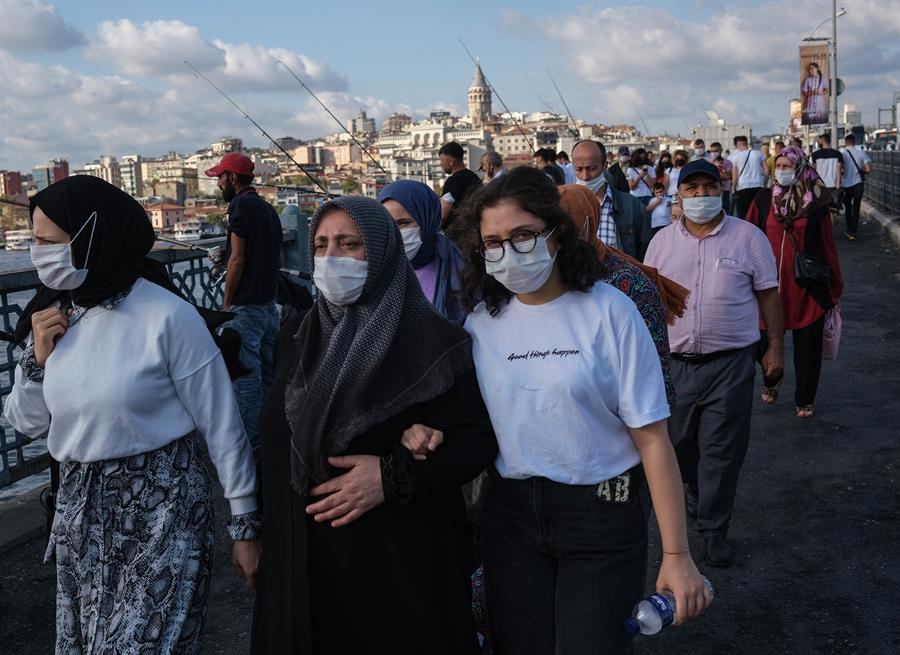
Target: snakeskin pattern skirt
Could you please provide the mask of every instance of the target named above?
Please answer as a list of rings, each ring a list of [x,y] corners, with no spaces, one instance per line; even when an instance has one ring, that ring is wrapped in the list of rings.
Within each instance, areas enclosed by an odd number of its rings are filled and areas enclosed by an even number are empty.
[[[213,513],[209,476],[197,453],[193,436],[187,436],[151,452],[120,459],[89,463],[68,462],[63,467],[56,511],[45,560],[57,562],[56,655],[122,655],[169,654],[190,655],[200,653],[200,641],[208,596],[213,536]]]

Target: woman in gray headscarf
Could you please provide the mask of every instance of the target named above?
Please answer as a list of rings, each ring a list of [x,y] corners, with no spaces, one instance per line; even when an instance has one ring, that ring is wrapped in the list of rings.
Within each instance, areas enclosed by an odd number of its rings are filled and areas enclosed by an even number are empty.
[[[470,547],[460,486],[489,465],[496,453],[496,440],[478,388],[467,333],[438,314],[425,297],[405,254],[402,237],[388,212],[376,201],[359,196],[328,201],[314,216],[310,232],[313,277],[320,293],[313,309],[283,330],[278,349],[279,370],[261,413],[264,512],[267,519],[253,627],[253,653],[353,653],[362,652],[475,654],[479,652],[470,606]],[[426,456],[415,456],[400,443],[404,433],[423,433],[436,449]]]

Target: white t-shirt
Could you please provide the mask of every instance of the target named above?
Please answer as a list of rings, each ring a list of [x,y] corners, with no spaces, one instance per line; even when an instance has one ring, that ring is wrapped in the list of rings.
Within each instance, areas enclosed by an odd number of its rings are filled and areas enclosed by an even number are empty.
[[[496,468],[503,478],[521,479],[540,476],[565,484],[590,485],[610,479],[638,464],[640,459],[627,428],[642,427],[670,416],[658,354],[645,324],[632,300],[608,284],[597,282],[589,292],[570,291],[555,300],[541,305],[525,305],[514,297],[492,318],[482,302],[467,319],[465,326],[473,339],[473,352],[479,385],[499,441]]]
[[[111,309],[93,307],[64,334],[45,363],[43,384],[27,378],[20,365],[15,368],[15,384],[4,405],[4,417],[21,433],[35,438],[49,429],[47,445],[52,456],[59,461],[92,462],[126,457],[158,449],[195,430],[203,436],[234,515],[256,510],[254,463],[225,363],[202,318],[193,306],[152,282],[138,278],[127,297]]]
[[[740,150],[733,153],[728,158],[738,172],[739,177],[735,191],[752,188],[760,188],[764,187],[765,179],[763,174],[764,158],[760,152],[752,149]]]
[[[655,182],[655,169],[651,165],[644,174],[644,178],[640,182],[635,188],[630,190],[630,194],[636,197],[643,197],[652,196],[652,188]],[[642,170],[629,167],[627,171],[627,178],[629,182],[641,179]]]
[[[848,148],[846,147],[842,150],[843,162],[843,172],[842,187],[846,188],[857,185],[863,181],[857,168],[864,169],[865,165],[872,161],[866,152],[854,146]]]
[[[668,171],[669,181],[667,195],[671,197],[675,196],[678,191],[678,182],[681,170],[684,167],[673,167]]]
[[[671,222],[671,198],[665,196],[658,205],[654,207],[651,213],[651,227],[655,228],[668,226]]]

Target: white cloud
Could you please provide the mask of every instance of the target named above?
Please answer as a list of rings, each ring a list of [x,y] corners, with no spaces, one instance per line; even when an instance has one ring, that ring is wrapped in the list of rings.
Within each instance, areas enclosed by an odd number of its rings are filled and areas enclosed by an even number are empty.
[[[0,87],[10,92],[0,94],[0,168],[27,170],[34,164],[55,157],[66,157],[74,169],[102,154],[120,155],[138,153],[147,156],[156,156],[174,150],[188,154],[226,134],[242,138],[247,146],[268,145],[264,137],[238,112],[212,90],[202,86],[168,85],[162,90],[155,89],[151,81],[129,79],[117,75],[95,76],[82,74],[62,66],[49,66],[21,60],[0,51]],[[308,96],[299,111],[283,104],[239,100],[256,120],[273,136],[291,135],[300,138],[312,138],[340,131],[332,119]],[[317,94],[347,124],[361,107],[380,122],[393,111],[409,111],[409,107],[392,105],[380,98],[324,91]]]
[[[110,65],[129,75],[144,77],[184,74],[187,69],[183,62],[188,60],[201,70],[208,70],[221,65],[224,59],[224,51],[204,39],[197,28],[176,20],[149,21],[138,27],[128,19],[115,21],[105,21],[99,26],[96,38],[88,47],[86,55],[89,59]]]
[[[170,83],[193,85],[193,79],[184,61],[188,61],[200,71],[216,74],[246,90],[293,91],[297,89],[296,83],[278,63],[280,59],[314,89],[346,90],[347,80],[328,66],[305,55],[283,48],[273,48],[247,43],[231,43],[216,39],[207,40],[198,28],[178,20],[164,20],[150,21],[138,25],[126,19],[116,21],[105,21],[99,26],[96,38],[87,48],[86,55],[89,59],[131,76],[145,78],[167,77]]]
[[[823,7],[821,18],[808,3],[731,3],[698,3],[690,21],[676,16],[663,4],[595,8],[588,6],[554,16],[533,19],[505,12],[498,22],[502,30],[521,30],[523,35],[544,34],[563,68],[585,83],[576,96],[584,119],[638,123],[632,104],[638,105],[653,130],[659,123],[678,130],[714,106],[732,123],[752,120],[758,132],[778,128],[787,123],[788,100],[799,92],[798,46],[831,7]],[[847,15],[839,19],[839,74],[847,84],[847,92],[839,101],[857,104],[868,122],[874,122],[876,106],[887,104],[900,76],[900,1],[849,4]],[[816,36],[831,35],[829,23]],[[777,16],[777,25],[766,18]],[[638,104],[635,93],[646,101]]]
[[[2,8],[2,20],[0,20],[0,48],[10,52],[21,51],[59,51],[84,44],[86,40],[83,33],[66,22],[59,14],[55,6],[38,2],[37,0],[20,0],[16,2],[4,2]]]
[[[299,86],[277,62],[282,61],[299,77],[312,88],[341,91],[347,88],[347,79],[326,65],[302,54],[298,54],[283,48],[272,48],[244,43],[234,44],[216,40],[215,44],[224,54],[224,73],[226,77],[246,88],[277,90],[299,90]]]

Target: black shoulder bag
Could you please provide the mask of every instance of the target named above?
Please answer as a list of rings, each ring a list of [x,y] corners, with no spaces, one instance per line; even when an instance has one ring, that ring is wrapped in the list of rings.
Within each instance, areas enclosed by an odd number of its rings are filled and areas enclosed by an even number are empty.
[[[798,286],[809,290],[824,291],[828,289],[831,278],[831,270],[828,264],[812,253],[800,251],[791,230],[787,234],[796,252],[794,263],[794,275]]]
[[[809,215],[807,221],[807,232],[803,251],[800,250],[791,230],[785,230],[796,252],[794,263],[794,276],[799,287],[806,288],[819,305],[828,310],[832,305],[829,290],[832,273],[830,267],[817,253],[819,249],[815,246],[820,242],[820,222],[824,217]],[[771,189],[765,189],[757,194],[755,201],[758,211],[757,224],[765,234],[766,224],[771,203]]]
[[[862,170],[853,154],[852,150],[848,149],[847,152],[854,164],[854,165],[858,172],[861,181],[864,182],[866,177],[866,173]]]

